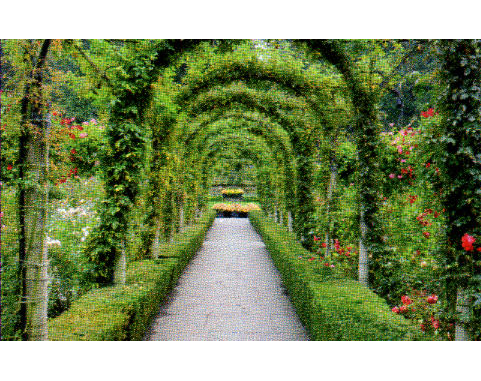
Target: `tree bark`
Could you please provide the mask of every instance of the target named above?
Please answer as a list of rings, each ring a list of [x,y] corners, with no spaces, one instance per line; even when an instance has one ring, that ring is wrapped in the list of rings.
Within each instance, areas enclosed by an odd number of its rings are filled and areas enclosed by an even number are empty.
[[[326,212],[327,218],[327,228],[325,237],[326,249],[326,257],[329,257],[331,248],[331,244],[330,243],[332,239],[331,224],[331,206],[332,196],[337,183],[336,178],[337,180],[337,166],[334,158],[331,158],[330,169],[330,179],[328,187],[327,196],[327,208]]]
[[[365,245],[366,235],[368,230],[365,222],[364,221],[364,213],[362,209],[362,205],[361,204],[360,221],[360,230],[361,236],[360,234],[359,251],[359,263],[358,267],[359,275],[359,282],[367,287],[369,286],[368,278],[369,270],[369,262],[368,253]]]
[[[469,335],[463,324],[465,321],[469,321],[470,315],[470,303],[465,290],[459,287],[457,291],[456,308],[459,318],[456,322],[455,329],[455,341],[469,341],[470,339]]]
[[[121,245],[121,249],[115,262],[114,275],[114,284],[117,285],[125,285],[126,279],[126,257],[125,240],[122,240]]]
[[[19,237],[19,284],[21,299],[19,325],[23,340],[48,340],[47,316],[48,296],[48,256],[46,242],[46,233],[48,190],[48,138],[50,123],[43,120],[42,77],[42,70],[45,64],[51,40],[44,40],[37,58],[32,70],[31,78],[27,80],[25,91],[21,106],[21,132],[19,142],[19,157],[18,161],[20,182],[18,203],[20,232]]]

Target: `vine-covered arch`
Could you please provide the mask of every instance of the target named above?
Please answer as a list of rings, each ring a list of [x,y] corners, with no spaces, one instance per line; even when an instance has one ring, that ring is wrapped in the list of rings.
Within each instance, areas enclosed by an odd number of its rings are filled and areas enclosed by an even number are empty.
[[[239,142],[252,136],[262,139],[265,144],[265,149],[272,152],[273,159],[278,169],[276,170],[277,176],[280,176],[280,182],[276,187],[276,194],[282,194],[282,209],[288,212],[293,206],[291,201],[295,196],[295,185],[292,180],[294,179],[295,170],[292,166],[292,156],[290,152],[292,149],[288,143],[284,142],[275,135],[270,133],[269,130],[265,130],[256,123],[241,118],[236,120],[228,119],[220,119],[220,127],[215,126],[217,123],[213,123],[210,128],[204,130],[204,134],[198,135],[197,143],[192,151],[198,153],[201,157],[204,149],[212,144],[212,141],[227,134],[232,136],[236,136]],[[265,202],[265,206],[269,211],[271,206],[277,210],[277,205],[273,205],[269,202]],[[229,120],[236,128],[233,132],[229,125]],[[194,160],[198,159],[196,154]],[[224,121],[228,123],[221,123]]]
[[[312,216],[314,208],[312,197],[312,167],[314,147],[314,142],[312,137],[316,122],[309,113],[305,103],[300,99],[288,96],[284,93],[272,91],[268,94],[264,92],[249,88],[242,84],[236,83],[224,88],[215,88],[206,93],[201,94],[190,103],[186,108],[187,115],[194,117],[200,112],[222,108],[233,105],[242,105],[250,109],[260,112],[269,117],[284,128],[290,136],[295,154],[298,171],[297,184],[297,199],[296,212],[294,216],[294,228],[301,240],[308,246],[312,243]]]
[[[238,121],[238,126],[255,135],[262,136],[266,141],[272,150],[275,150],[281,157],[286,179],[285,189],[287,201],[288,209],[292,210],[294,206],[292,202],[295,198],[295,185],[293,182],[295,178],[295,159],[291,143],[287,134],[278,124],[271,122],[266,118],[257,113],[247,112],[239,110],[232,110],[234,111],[208,113],[199,115],[200,121],[190,125],[190,133],[186,134],[186,151],[195,154],[211,135],[216,133],[220,130],[229,128],[226,124],[216,127],[217,121],[233,119]],[[191,139],[194,135],[196,137]]]

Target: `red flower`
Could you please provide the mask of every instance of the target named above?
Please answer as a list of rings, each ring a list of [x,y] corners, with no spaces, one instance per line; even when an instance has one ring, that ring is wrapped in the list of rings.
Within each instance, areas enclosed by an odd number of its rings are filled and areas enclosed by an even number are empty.
[[[308,261],[312,261],[316,259],[313,257],[312,257],[308,259]]]
[[[412,301],[407,295],[403,295],[401,298],[403,305],[407,306],[408,305],[412,303]]]
[[[426,168],[429,168],[431,164],[430,163],[426,163]]]
[[[402,305],[399,310],[400,310],[400,313],[403,313],[407,311],[407,309],[406,305]]]
[[[77,138],[76,137],[75,134],[71,133],[69,133],[69,137],[73,139]]]
[[[326,246],[328,245],[324,242],[320,245],[324,248],[328,247]]]
[[[71,153],[73,155],[77,154],[77,152],[74,148],[73,150],[72,148]]]
[[[440,324],[439,320],[432,320],[432,326],[436,329],[438,329],[440,326]]]
[[[430,237],[430,233],[428,232],[423,232],[423,235],[427,238],[429,238]]]
[[[398,308],[397,306],[392,308],[392,312],[399,314],[400,312],[399,306]]]
[[[433,294],[427,298],[427,302],[430,304],[435,304],[438,300],[438,296],[434,294]]]
[[[420,324],[420,329],[424,332],[425,331],[425,327],[424,324]]]
[[[7,167],[7,170],[12,170],[13,168],[13,167],[10,163]]]
[[[325,267],[329,267],[329,263],[327,262],[325,262],[324,265]]]
[[[319,237],[315,236],[313,237],[314,241],[319,241],[322,239]]]
[[[431,117],[434,116],[435,113],[433,108],[429,108],[428,111],[424,112],[421,112],[421,115],[425,118]]]
[[[474,251],[473,244],[476,240],[473,236],[471,236],[466,233],[462,238],[462,247],[467,251]]]

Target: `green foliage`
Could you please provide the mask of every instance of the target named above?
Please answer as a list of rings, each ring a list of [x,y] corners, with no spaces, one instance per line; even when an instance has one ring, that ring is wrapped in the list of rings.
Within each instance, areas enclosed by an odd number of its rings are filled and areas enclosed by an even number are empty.
[[[345,278],[330,268],[325,268],[307,260],[313,255],[301,247],[293,235],[278,225],[264,217],[260,211],[254,211],[249,214],[249,218],[257,231],[262,237],[280,273],[298,314],[314,340],[413,340],[418,339],[422,336],[403,318],[392,313],[386,303],[378,296],[357,282]]]
[[[105,340],[142,340],[151,321],[158,311],[160,304],[170,290],[175,284],[183,269],[202,244],[205,234],[211,225],[215,216],[215,211],[209,211],[202,218],[196,226],[192,226],[185,232],[176,236],[173,243],[162,247],[160,259],[138,261],[130,264],[127,271],[127,277],[125,286],[113,286],[92,290],[76,301],[68,311],[49,322],[49,340],[58,341],[84,340],[88,341]]]

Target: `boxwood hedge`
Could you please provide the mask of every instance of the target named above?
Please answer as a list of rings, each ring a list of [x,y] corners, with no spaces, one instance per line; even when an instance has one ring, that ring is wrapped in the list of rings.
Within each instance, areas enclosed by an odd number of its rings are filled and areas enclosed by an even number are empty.
[[[122,286],[113,286],[96,289],[89,292],[74,302],[68,310],[59,316],[49,321],[49,339],[62,341],[73,340],[97,341],[102,340],[141,340],[157,312],[162,301],[177,281],[184,268],[203,243],[205,234],[211,225],[215,217],[215,211],[209,209],[196,225],[186,228],[183,232],[176,235],[173,243],[166,244],[161,247],[161,256],[157,259],[152,259],[137,261],[129,264],[127,271],[126,284]]]
[[[401,316],[394,314],[384,300],[373,292],[358,282],[335,273],[329,268],[323,269],[306,260],[313,255],[302,247],[293,233],[287,231],[285,227],[279,225],[259,211],[254,211],[249,213],[250,220],[256,230],[261,236],[274,262],[280,273],[284,284],[295,307],[297,313],[306,328],[309,332],[312,340],[416,340],[421,339],[420,331]]]

